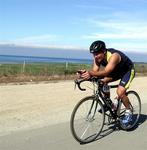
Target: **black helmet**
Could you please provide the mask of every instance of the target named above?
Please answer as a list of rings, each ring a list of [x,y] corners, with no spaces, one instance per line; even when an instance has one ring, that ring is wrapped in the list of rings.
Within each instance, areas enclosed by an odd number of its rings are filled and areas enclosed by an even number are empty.
[[[91,44],[90,49],[90,53],[96,53],[100,51],[104,51],[106,48],[105,43],[104,42],[99,40],[100,41],[96,41]]]

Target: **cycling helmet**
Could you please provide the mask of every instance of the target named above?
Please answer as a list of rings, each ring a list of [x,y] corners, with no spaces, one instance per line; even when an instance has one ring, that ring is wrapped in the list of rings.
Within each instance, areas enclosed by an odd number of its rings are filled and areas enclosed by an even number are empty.
[[[99,40],[97,41],[95,41],[91,44],[90,49],[90,53],[96,53],[101,51],[105,51],[106,47],[104,42]]]

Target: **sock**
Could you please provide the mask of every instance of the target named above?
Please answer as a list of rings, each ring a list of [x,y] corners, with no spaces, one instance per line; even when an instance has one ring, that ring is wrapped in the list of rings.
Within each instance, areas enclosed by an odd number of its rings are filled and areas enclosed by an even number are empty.
[[[133,114],[132,113],[130,109],[126,109],[125,113],[129,114]]]

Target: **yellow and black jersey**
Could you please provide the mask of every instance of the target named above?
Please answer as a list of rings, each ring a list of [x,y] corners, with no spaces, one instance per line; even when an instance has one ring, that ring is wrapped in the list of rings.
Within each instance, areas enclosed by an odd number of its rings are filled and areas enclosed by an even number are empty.
[[[112,49],[107,49],[104,60],[100,63],[104,66],[106,66],[108,63],[110,58],[113,53],[118,53],[120,55],[121,59],[121,60],[116,67],[120,68],[121,69],[126,70],[130,68],[131,67],[133,67],[133,62],[128,58],[130,57],[128,57],[123,53],[122,52],[111,48]]]
[[[133,62],[123,53],[122,52],[111,48],[112,49],[107,49],[104,60],[101,63],[102,66],[106,66],[108,64],[109,60],[113,53],[118,53],[120,55],[121,59],[121,61],[117,64],[115,68],[108,76],[113,78],[113,80],[116,80],[121,79],[120,84],[118,84],[126,88],[126,90],[129,86],[131,82],[135,75],[135,71]]]

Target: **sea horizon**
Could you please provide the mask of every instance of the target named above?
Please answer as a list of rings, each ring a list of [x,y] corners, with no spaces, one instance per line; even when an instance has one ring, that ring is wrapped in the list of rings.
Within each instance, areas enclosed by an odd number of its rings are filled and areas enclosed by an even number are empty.
[[[0,55],[0,63],[3,64],[19,64],[19,63],[21,64],[25,62],[26,63],[77,63],[88,64],[92,64],[92,59],[84,58],[71,58],[59,57],[39,56],[31,56],[15,55]],[[147,62],[141,61],[132,61],[135,63],[147,63]]]
[[[28,63],[68,63],[66,62],[71,63],[83,63],[90,64],[92,63],[92,59],[82,58],[71,58],[57,57],[41,56],[31,56],[15,55],[0,55],[0,63],[2,64],[6,64],[13,63],[11,64],[25,63],[23,62]]]

